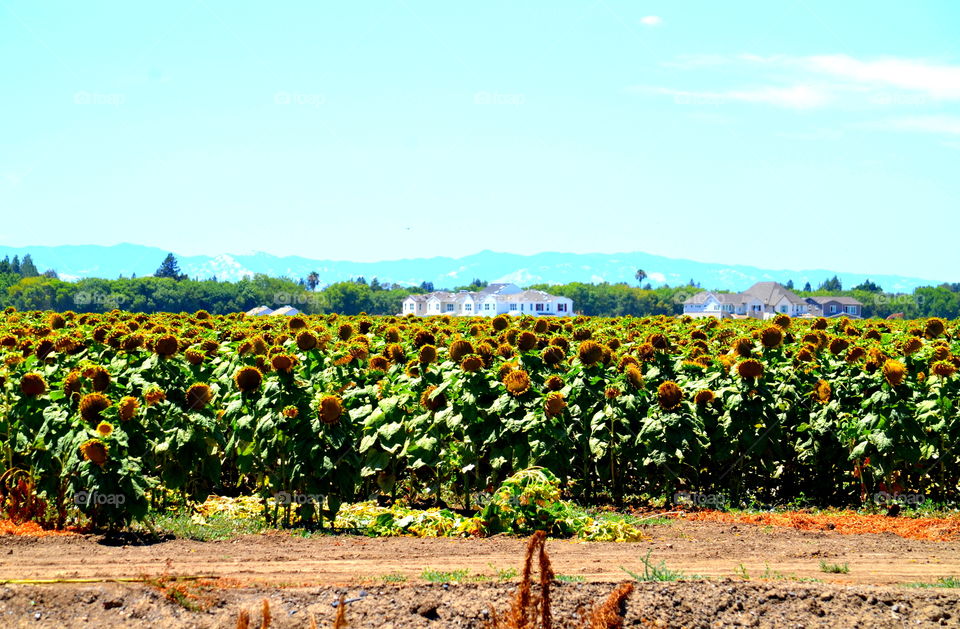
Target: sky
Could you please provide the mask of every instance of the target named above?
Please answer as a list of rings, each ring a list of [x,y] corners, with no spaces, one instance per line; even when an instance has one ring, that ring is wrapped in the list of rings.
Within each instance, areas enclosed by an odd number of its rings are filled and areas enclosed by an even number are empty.
[[[466,2],[398,0],[248,2],[205,0],[155,3],[0,0],[0,242],[9,246],[138,243],[191,255],[261,251],[326,259],[366,261],[469,254],[488,249],[513,253],[641,251],[678,258],[779,269],[820,268],[958,281],[960,262],[953,241],[960,228],[960,5],[952,0],[907,3],[884,0],[686,1],[547,0]]]

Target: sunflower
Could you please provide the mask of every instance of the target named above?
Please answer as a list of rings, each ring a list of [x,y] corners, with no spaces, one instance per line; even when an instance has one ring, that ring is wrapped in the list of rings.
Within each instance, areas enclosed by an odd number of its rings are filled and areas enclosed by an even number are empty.
[[[628,355],[625,355],[620,358],[618,365],[619,371],[624,372],[629,365],[633,365],[639,367],[640,363],[639,360],[632,356]]]
[[[770,326],[762,330],[760,334],[760,339],[763,346],[769,349],[779,347],[783,341],[783,332],[781,328],[775,325],[776,326]]]
[[[948,360],[951,354],[949,346],[942,343],[938,343],[934,347],[930,357],[930,362],[943,361]]]
[[[528,331],[522,331],[517,338],[516,343],[517,348],[523,351],[528,351],[534,349],[538,343],[538,338],[535,333]]]
[[[761,377],[764,371],[762,363],[754,359],[747,359],[739,362],[737,366],[737,371],[740,377],[744,379],[755,379]]]
[[[716,398],[715,393],[710,389],[701,389],[695,394],[694,399],[695,403],[699,405],[705,405],[713,402]]]
[[[299,316],[292,316],[287,323],[287,330],[294,331],[299,330],[307,327],[307,321],[303,317]]]
[[[929,339],[937,338],[945,332],[946,324],[944,320],[940,318],[935,317],[928,319],[923,332],[925,337]]]
[[[863,358],[866,354],[866,350],[858,346],[854,346],[848,353],[845,360],[849,363],[853,363],[858,361]]]
[[[353,335],[354,331],[352,326],[348,323],[344,323],[338,327],[337,335],[340,340],[345,341],[349,339]]]
[[[816,400],[822,404],[826,404],[830,401],[832,393],[832,387],[826,380],[820,379],[815,385],[812,395]]]
[[[544,410],[547,417],[553,417],[561,414],[567,406],[567,404],[562,394],[558,392],[552,392],[544,399]]]
[[[315,334],[308,330],[303,330],[297,334],[295,342],[299,350],[306,351],[316,348],[318,344],[318,340]]]
[[[344,411],[342,401],[338,396],[332,395],[323,395],[318,397],[315,403],[315,407],[319,417],[322,422],[327,425],[332,425],[337,423],[340,419]]]
[[[418,378],[420,375],[420,366],[416,359],[413,359],[408,362],[406,366],[405,372],[408,377],[413,378]]]
[[[429,331],[421,328],[416,331],[414,335],[413,345],[418,349],[425,345],[435,345],[436,343],[435,335]]]
[[[98,439],[89,439],[78,448],[83,455],[84,459],[90,461],[95,464],[102,467],[106,462],[108,458],[109,448]]]
[[[124,396],[118,404],[119,418],[123,421],[128,421],[136,415],[139,407],[139,401],[137,398],[130,396]]]
[[[578,351],[578,355],[581,362],[584,366],[591,366],[603,359],[603,348],[599,344],[592,340],[585,340],[580,345]]]
[[[628,364],[625,371],[626,376],[628,381],[635,389],[639,390],[644,387],[644,379],[639,366],[632,364]]]
[[[113,425],[106,421],[102,421],[97,425],[96,430],[99,435],[104,438],[108,437],[112,434],[113,430]]]
[[[90,393],[82,397],[79,407],[81,417],[89,423],[98,423],[101,419],[101,413],[105,410],[110,407],[111,403],[107,397],[100,393]]]
[[[156,339],[153,344],[153,351],[157,354],[163,357],[168,357],[176,354],[179,348],[179,340],[174,336],[169,334],[165,334]]]
[[[35,372],[31,372],[26,374],[21,378],[20,387],[23,394],[30,397],[36,397],[44,394],[47,389],[47,383],[41,374]]]
[[[196,366],[202,364],[204,360],[206,355],[200,350],[196,348],[190,348],[185,351],[184,355],[186,359],[191,365]]]
[[[958,368],[952,363],[945,360],[934,362],[931,368],[931,373],[932,373],[942,378],[948,378],[955,374]]]
[[[271,360],[271,365],[275,371],[286,373],[290,373],[297,361],[296,357],[290,354],[281,353],[273,356]]]
[[[828,323],[826,319],[822,317],[815,320],[811,326],[811,329],[816,330],[824,330],[828,327]]]
[[[554,375],[546,379],[545,385],[546,389],[550,391],[557,391],[561,390],[564,386],[564,382],[562,378],[558,376]]]
[[[248,366],[240,369],[234,374],[234,381],[236,386],[240,391],[245,393],[254,391],[259,389],[262,383],[263,375],[261,371],[255,367]]]
[[[549,366],[553,366],[562,362],[565,356],[564,352],[560,347],[553,345],[549,345],[543,349],[541,353],[541,357],[544,363]]]
[[[418,360],[422,365],[427,365],[437,360],[437,351],[435,346],[431,344],[427,344],[422,346],[421,345],[418,355]]]
[[[479,356],[473,355],[465,356],[460,363],[460,368],[465,372],[475,372],[479,370],[483,367],[483,361]]]
[[[784,314],[779,314],[774,318],[773,323],[777,326],[784,330],[788,329],[792,321],[788,315]]]
[[[438,387],[435,385],[429,385],[423,392],[420,398],[420,403],[423,408],[431,411],[435,411],[444,408],[447,402],[445,395],[441,392],[435,395],[434,394]]]
[[[147,389],[144,394],[144,399],[149,407],[165,400],[166,396],[165,392],[157,386],[155,385]]]
[[[509,320],[503,315],[498,315],[492,319],[491,323],[494,330],[499,331],[505,330],[509,324]]]
[[[79,399],[82,387],[80,380],[81,373],[75,370],[68,373],[63,382],[63,391],[65,396],[71,401],[75,401]]]
[[[675,381],[665,381],[659,385],[657,392],[658,398],[658,403],[663,410],[672,410],[678,407],[683,398],[683,391]]]
[[[292,405],[287,405],[282,411],[282,416],[289,419],[294,419],[298,417],[299,413],[298,408]]]
[[[398,343],[400,340],[400,332],[398,328],[394,326],[389,326],[384,332],[383,336],[384,340],[388,343]]]
[[[912,337],[903,343],[902,350],[904,356],[908,356],[920,350],[923,346],[923,342],[919,338],[915,337]]]
[[[528,373],[522,369],[511,370],[502,380],[508,392],[515,396],[520,396],[529,390],[531,382]]]
[[[829,351],[835,355],[839,355],[849,347],[850,343],[845,339],[837,337],[831,340],[829,344]]]
[[[448,356],[451,361],[459,363],[465,356],[475,353],[472,343],[464,339],[456,339],[448,346]]]
[[[745,358],[751,356],[753,348],[753,341],[751,338],[743,337],[737,339],[732,346],[732,352],[737,356]]]
[[[212,398],[212,392],[209,386],[204,383],[195,383],[188,388],[186,392],[186,401],[189,409],[198,410],[208,405]]]
[[[371,358],[368,366],[371,371],[379,371],[384,372],[388,370],[390,365],[389,360],[385,357],[381,355],[378,355]]]
[[[605,389],[604,395],[607,400],[613,400],[620,397],[621,393],[620,389],[614,386],[610,386]]]
[[[655,356],[656,351],[654,347],[649,343],[645,343],[640,345],[637,351],[637,355],[640,361],[644,362],[648,362],[653,360]]]
[[[883,368],[882,369],[884,377],[891,386],[898,386],[902,384],[906,376],[906,367],[902,362],[892,359],[887,359],[883,364]]]

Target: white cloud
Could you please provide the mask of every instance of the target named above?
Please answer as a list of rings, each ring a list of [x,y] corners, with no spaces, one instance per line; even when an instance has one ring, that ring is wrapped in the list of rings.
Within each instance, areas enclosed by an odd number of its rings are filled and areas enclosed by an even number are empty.
[[[643,25],[655,27],[661,25],[663,21],[659,16],[651,15],[643,17],[640,21]]]
[[[905,117],[888,120],[878,124],[877,126],[897,130],[915,131],[953,135],[960,135],[960,117],[954,116],[916,116],[914,117]]]
[[[960,66],[938,65],[919,60],[892,58],[871,61],[865,61],[845,55],[826,55],[801,58],[800,62],[812,71],[823,73],[859,82],[921,92],[940,100],[960,100]]]

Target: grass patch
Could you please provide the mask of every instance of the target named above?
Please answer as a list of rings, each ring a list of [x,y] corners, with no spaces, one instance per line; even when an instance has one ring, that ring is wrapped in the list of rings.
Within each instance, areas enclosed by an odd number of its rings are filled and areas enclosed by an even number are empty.
[[[391,573],[389,574],[385,574],[380,576],[380,580],[384,583],[405,583],[409,578],[405,575],[397,573]]]
[[[960,588],[960,578],[952,576],[940,577],[934,582],[921,582],[904,584],[908,587],[921,588]]]
[[[503,569],[497,568],[492,564],[488,564],[495,573],[495,577],[499,583],[500,582],[508,581],[518,576],[518,571],[514,568],[509,568]]]
[[[236,519],[218,515],[208,517],[201,523],[188,514],[158,514],[153,521],[154,531],[159,534],[168,534],[180,539],[187,539],[199,541],[213,541],[233,538],[240,535],[261,533],[266,527],[260,519]]]
[[[669,569],[663,561],[655,565],[650,559],[652,551],[648,551],[646,556],[640,558],[644,568],[642,573],[636,573],[626,569],[621,566],[621,569],[637,581],[648,582],[667,582],[680,580],[686,578],[682,572]]]
[[[478,580],[477,577],[471,577],[468,570],[464,569],[449,571],[441,571],[430,569],[424,569],[421,573],[420,578],[431,583],[457,583],[472,580]],[[485,578],[480,576],[479,581]]]
[[[579,575],[572,575],[558,574],[554,577],[556,581],[563,583],[577,583],[585,581],[584,577]]]
[[[821,571],[825,573],[836,574],[845,574],[849,573],[849,567],[847,563],[837,564],[828,563],[821,560],[819,566]]]

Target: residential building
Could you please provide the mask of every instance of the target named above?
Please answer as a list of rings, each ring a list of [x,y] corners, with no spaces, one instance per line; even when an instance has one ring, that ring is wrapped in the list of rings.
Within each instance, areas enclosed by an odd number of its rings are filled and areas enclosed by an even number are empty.
[[[683,303],[683,314],[696,318],[706,317],[725,318],[747,318],[770,319],[781,313],[797,318],[809,314],[809,304],[790,290],[775,282],[758,282],[742,293],[722,293],[710,291],[704,291],[689,298]]]
[[[863,304],[853,297],[839,296],[816,296],[806,298],[811,314],[815,316],[822,316],[827,318],[843,316],[850,318],[862,318],[862,314]]]
[[[412,314],[418,316],[440,315],[457,316],[480,316],[491,317],[501,314],[513,316],[525,315],[540,316],[565,316],[573,314],[573,303],[570,298],[552,295],[543,291],[535,290],[523,290],[514,284],[508,283],[491,284],[476,292],[463,290],[457,292],[437,291],[423,295],[410,295],[403,301],[401,314]]]

